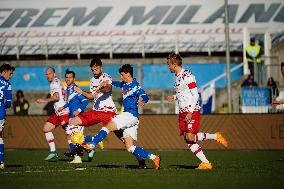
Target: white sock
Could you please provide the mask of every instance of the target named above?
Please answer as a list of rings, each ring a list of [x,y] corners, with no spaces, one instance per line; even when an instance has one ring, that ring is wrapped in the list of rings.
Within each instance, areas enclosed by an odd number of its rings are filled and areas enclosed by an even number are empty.
[[[208,140],[211,139],[216,140],[217,136],[216,134],[204,133],[197,133],[195,136],[195,142],[200,141]]]
[[[50,152],[52,152],[56,151],[54,140],[54,136],[52,132],[46,132],[45,135],[47,141],[50,148]]]
[[[151,161],[152,159],[153,161],[156,157],[156,155],[152,154],[150,156]]]
[[[199,158],[202,162],[209,163],[209,162],[206,157],[203,153],[202,148],[197,144],[188,144],[188,146],[193,153],[198,157],[196,158]]]
[[[77,155],[75,155],[74,160],[81,160],[81,157]]]

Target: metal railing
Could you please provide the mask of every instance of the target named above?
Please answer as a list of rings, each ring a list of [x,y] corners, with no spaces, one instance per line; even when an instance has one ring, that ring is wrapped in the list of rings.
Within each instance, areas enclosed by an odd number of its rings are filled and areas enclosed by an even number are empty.
[[[128,35],[92,36],[60,36],[38,37],[0,37],[0,55],[15,55],[17,60],[19,60],[21,55],[43,55],[48,60],[50,55],[57,55],[72,54],[76,55],[79,60],[82,54],[109,54],[109,58],[113,58],[113,54],[126,53],[136,53],[141,54],[141,57],[145,57],[145,53],[160,53],[174,51],[177,53],[182,52],[206,52],[210,56],[213,51],[225,51],[224,40],[224,34],[220,33],[215,34],[169,34],[153,35],[149,34],[145,35]],[[240,40],[232,40],[230,46],[231,50],[236,51],[242,51],[242,46],[241,33],[234,33],[231,35],[235,36],[238,35]]]

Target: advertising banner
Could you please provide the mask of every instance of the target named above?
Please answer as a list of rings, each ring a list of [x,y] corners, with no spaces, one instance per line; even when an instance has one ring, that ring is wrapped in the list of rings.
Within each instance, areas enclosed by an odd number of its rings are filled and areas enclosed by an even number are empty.
[[[201,0],[197,1],[191,0],[167,0],[159,1],[149,0],[139,1],[125,0],[121,1],[111,0],[100,1],[96,0],[51,0],[47,1],[39,0],[0,0],[0,55],[12,55],[18,53],[24,55],[49,54],[71,54],[82,53],[86,54],[99,53],[139,53],[166,52],[178,49],[181,52],[225,51],[224,20],[224,1],[216,0]],[[282,40],[284,28],[284,0],[229,0],[229,15],[231,46],[231,51],[242,51],[242,31],[244,27],[258,29],[264,29],[272,34],[272,41]]]
[[[251,88],[243,88],[241,89],[242,105],[242,112],[245,113],[267,113],[270,104],[269,101],[269,90],[268,88],[264,88],[255,87]]]

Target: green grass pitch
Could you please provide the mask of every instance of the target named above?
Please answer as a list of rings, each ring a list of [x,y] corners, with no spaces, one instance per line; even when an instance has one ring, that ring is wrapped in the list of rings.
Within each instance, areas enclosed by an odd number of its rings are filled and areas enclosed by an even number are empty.
[[[63,151],[60,151],[58,162],[45,162],[43,160],[47,154],[47,150],[7,150],[5,155],[6,159],[6,169],[0,172],[0,189],[7,189],[33,188],[42,189],[46,188],[51,189],[69,189],[74,188],[78,189],[91,188],[95,189],[100,188],[131,188],[140,189],[150,188],[155,189],[164,188],[186,188],[190,189],[197,188],[246,188],[255,189],[264,188],[268,189],[273,188],[284,188],[284,151],[205,151],[207,158],[213,163],[213,170],[209,171],[202,171],[193,169],[198,165],[199,161],[194,157],[190,151],[153,151],[162,157],[161,170],[153,170],[151,161],[147,160],[148,169],[138,169],[137,163],[135,157],[126,151],[98,151],[95,156],[93,162],[84,162],[78,165],[68,164],[69,159],[63,155]],[[87,158],[83,157],[84,161]],[[83,169],[76,169],[78,167]]]

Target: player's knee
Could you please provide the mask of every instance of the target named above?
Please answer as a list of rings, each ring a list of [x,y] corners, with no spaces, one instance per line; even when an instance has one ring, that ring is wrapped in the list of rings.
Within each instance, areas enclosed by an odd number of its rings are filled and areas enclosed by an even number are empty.
[[[54,126],[53,125],[45,124],[43,128],[43,132],[48,133],[46,132],[51,132],[54,128]]]
[[[128,152],[133,153],[136,147],[133,145],[127,148]]]
[[[69,121],[69,125],[81,125],[80,119],[77,117],[74,118],[70,120]]]
[[[106,127],[102,127],[103,128],[101,130],[105,131],[107,134],[111,131]]]

